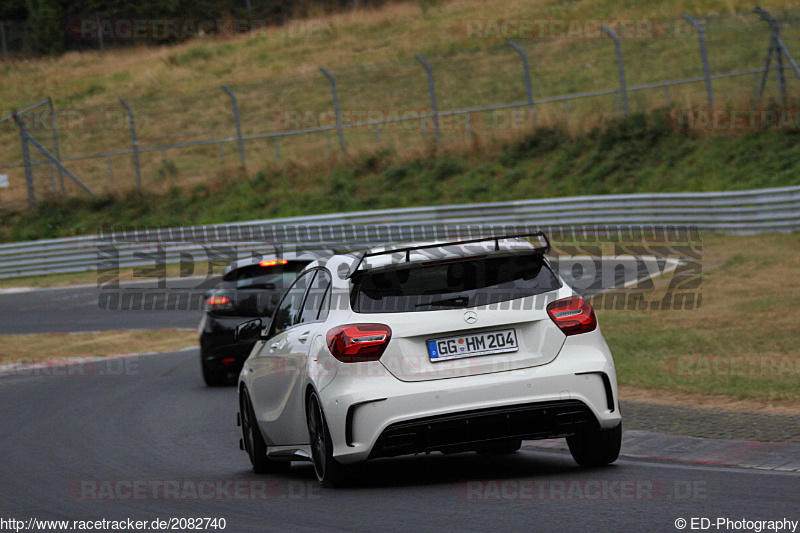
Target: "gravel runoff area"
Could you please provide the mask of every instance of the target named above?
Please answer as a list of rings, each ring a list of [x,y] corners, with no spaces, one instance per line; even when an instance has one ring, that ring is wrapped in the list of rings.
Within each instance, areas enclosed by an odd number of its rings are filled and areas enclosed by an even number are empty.
[[[625,429],[654,431],[669,434],[718,439],[728,439],[773,442],[800,442],[800,415],[773,414],[667,405],[622,400],[620,405]]]
[[[628,457],[752,468],[782,472],[800,473],[800,415],[783,415],[666,405],[632,401],[620,401],[623,421],[622,457]],[[549,439],[524,442],[525,447],[567,451],[566,439]]]

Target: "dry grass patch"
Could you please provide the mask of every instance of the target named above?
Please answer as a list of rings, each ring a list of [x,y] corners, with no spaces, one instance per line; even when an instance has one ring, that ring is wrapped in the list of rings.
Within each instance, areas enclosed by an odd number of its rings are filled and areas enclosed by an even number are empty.
[[[192,330],[160,329],[162,330],[132,330],[89,333],[63,334],[0,335],[0,364],[27,363],[58,359],[116,355],[146,352],[164,352],[177,350],[197,344],[197,333]]]
[[[743,237],[706,235],[703,241],[703,258],[702,305],[695,309],[657,311],[599,310],[598,314],[605,335],[615,357],[620,383],[634,387],[774,401],[797,401],[800,397],[800,329],[792,311],[800,302],[800,280],[796,274],[800,265],[800,234]]]

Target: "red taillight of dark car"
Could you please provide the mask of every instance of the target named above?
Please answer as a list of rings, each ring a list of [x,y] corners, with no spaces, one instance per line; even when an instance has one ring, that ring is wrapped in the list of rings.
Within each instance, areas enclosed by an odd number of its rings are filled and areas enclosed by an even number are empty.
[[[391,338],[391,327],[381,324],[350,324],[330,329],[327,334],[327,344],[330,351],[335,358],[344,363],[349,363],[371,361],[377,361],[383,354]]]
[[[597,320],[593,309],[587,300],[578,296],[574,296],[554,301],[547,306],[547,311],[550,317],[566,336],[590,332],[596,329],[597,325]]]
[[[234,309],[234,304],[232,300],[228,297],[219,295],[209,297],[206,301],[206,303],[208,310],[213,311],[230,311]]]

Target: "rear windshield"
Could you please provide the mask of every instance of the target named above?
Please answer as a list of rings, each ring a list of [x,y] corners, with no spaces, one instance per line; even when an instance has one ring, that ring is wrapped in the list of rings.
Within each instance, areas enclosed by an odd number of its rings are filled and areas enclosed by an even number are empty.
[[[428,265],[416,264],[372,271],[367,270],[356,274],[351,295],[351,303],[354,311],[362,313],[389,313],[438,310],[479,306],[526,297],[558,289],[560,285],[558,278],[549,268],[540,254],[469,259]]]
[[[258,264],[242,267],[229,272],[222,280],[221,288],[236,289],[282,290],[289,286],[308,263],[304,261],[291,261],[286,264],[263,267]]]

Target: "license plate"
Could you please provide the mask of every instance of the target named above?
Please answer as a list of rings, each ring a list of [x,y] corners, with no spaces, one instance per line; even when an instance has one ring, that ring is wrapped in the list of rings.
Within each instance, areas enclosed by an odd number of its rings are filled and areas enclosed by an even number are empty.
[[[509,329],[448,337],[446,338],[428,340],[427,344],[431,361],[435,362],[453,359],[518,351],[518,345],[515,330]]]

